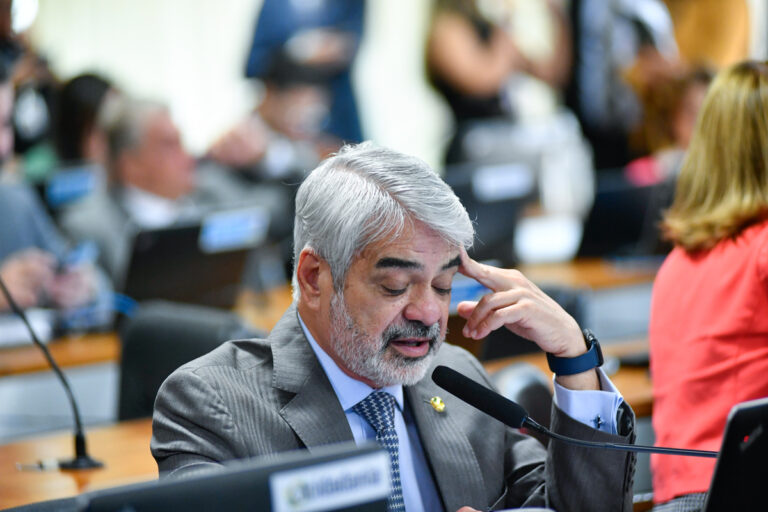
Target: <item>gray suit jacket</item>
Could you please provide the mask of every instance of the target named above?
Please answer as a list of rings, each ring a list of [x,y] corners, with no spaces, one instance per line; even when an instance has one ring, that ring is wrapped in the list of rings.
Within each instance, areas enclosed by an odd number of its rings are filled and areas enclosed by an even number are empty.
[[[296,308],[292,305],[266,340],[242,340],[229,342],[178,369],[162,385],[155,404],[151,449],[162,474],[177,474],[204,469],[224,461],[272,454],[305,447],[309,450],[327,444],[354,440],[346,417],[325,374],[298,324]],[[440,495],[448,512],[466,504],[481,509],[493,507],[549,506],[558,510],[631,511],[631,493],[634,456],[625,453],[573,448],[552,441],[548,453],[539,442],[486,416],[435,385],[428,377],[404,390]],[[445,364],[490,387],[488,377],[477,360],[461,348],[443,344],[434,364]],[[553,426],[557,431],[585,439],[624,442],[632,436],[614,436],[596,431],[555,410]],[[444,399],[446,410],[439,414],[428,402],[436,394]]]

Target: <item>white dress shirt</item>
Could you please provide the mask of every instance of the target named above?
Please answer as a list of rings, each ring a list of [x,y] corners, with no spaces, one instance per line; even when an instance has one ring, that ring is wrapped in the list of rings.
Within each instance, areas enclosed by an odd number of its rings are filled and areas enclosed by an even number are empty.
[[[167,227],[183,219],[193,217],[199,210],[187,196],[174,200],[159,196],[138,188],[126,185],[122,190],[122,197],[125,210],[139,227],[145,229],[154,229]]]

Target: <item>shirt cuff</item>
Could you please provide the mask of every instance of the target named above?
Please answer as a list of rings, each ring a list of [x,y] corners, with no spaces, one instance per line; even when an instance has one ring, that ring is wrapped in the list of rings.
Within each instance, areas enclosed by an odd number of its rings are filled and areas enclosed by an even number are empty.
[[[601,390],[571,390],[559,385],[553,375],[554,389],[554,403],[565,413],[572,418],[584,424],[601,431],[612,434],[617,434],[617,417],[618,409],[623,402],[623,397],[601,368],[596,368],[600,382]]]

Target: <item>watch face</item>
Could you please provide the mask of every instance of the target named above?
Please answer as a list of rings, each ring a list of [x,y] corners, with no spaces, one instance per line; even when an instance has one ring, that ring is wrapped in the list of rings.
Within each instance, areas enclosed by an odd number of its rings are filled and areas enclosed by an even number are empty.
[[[597,367],[602,366],[604,362],[604,358],[602,352],[601,347],[598,340],[592,331],[588,329],[584,329],[583,331],[585,338],[589,345],[589,351],[591,352],[593,348],[597,356]]]

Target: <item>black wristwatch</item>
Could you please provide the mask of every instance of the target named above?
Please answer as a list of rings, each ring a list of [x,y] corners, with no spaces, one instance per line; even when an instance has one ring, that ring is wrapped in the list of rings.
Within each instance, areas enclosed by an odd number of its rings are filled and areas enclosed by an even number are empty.
[[[598,341],[594,334],[588,329],[583,329],[583,334],[588,350],[587,352],[579,356],[571,358],[559,357],[555,356],[551,353],[547,353],[547,359],[550,370],[560,376],[566,376],[584,372],[590,369],[601,366],[604,361],[602,352]]]

